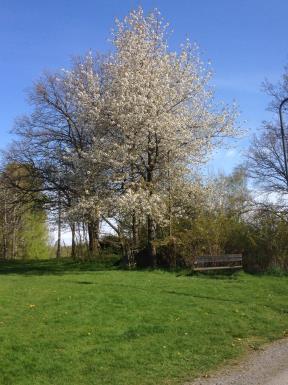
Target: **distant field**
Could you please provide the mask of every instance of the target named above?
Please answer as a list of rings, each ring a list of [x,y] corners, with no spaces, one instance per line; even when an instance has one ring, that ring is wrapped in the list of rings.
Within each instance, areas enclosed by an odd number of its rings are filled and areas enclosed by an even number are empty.
[[[51,261],[40,262],[0,264],[0,385],[143,385],[180,384],[190,378],[204,373],[227,360],[238,356],[249,348],[256,349],[263,343],[284,336],[288,330],[288,277],[253,276],[242,273],[230,276],[194,277],[160,271],[125,271],[93,265]]]

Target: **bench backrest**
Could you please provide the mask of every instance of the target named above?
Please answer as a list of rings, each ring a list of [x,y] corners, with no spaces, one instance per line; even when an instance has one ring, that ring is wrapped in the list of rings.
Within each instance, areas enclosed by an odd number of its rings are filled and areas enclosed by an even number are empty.
[[[227,255],[215,256],[200,256],[196,257],[195,262],[195,263],[199,264],[212,263],[218,264],[216,263],[231,263],[231,262],[235,263],[237,262],[242,263],[242,254],[225,254]]]

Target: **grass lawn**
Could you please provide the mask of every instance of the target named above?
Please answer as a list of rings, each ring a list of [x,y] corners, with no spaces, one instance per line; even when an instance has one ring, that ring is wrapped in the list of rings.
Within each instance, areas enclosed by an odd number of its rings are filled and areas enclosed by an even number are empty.
[[[288,328],[288,277],[256,276],[240,273],[230,276],[189,276],[160,271],[125,271],[88,264],[78,264],[70,262],[40,261],[23,263],[5,263],[0,265],[0,385],[145,385],[180,384],[188,379],[204,373],[229,359],[237,357],[250,348],[257,348],[263,343],[283,336]]]

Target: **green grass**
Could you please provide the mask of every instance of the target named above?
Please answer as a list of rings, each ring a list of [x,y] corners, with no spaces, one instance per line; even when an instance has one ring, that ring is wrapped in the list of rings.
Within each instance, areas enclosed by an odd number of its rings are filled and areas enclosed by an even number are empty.
[[[0,385],[142,385],[181,384],[186,380],[206,372],[230,359],[238,357],[250,347],[256,349],[263,343],[283,336],[288,328],[288,277],[256,276],[239,273],[229,276],[188,276],[160,271],[127,271],[90,264],[78,264],[70,262],[39,261],[23,263],[5,263],[0,265]]]

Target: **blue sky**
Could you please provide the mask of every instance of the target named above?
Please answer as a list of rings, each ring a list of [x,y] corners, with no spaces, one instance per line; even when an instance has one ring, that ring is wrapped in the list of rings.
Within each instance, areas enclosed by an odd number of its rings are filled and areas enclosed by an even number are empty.
[[[187,36],[198,43],[204,58],[211,60],[215,75],[212,83],[216,86],[216,97],[230,104],[234,99],[239,106],[241,114],[239,121],[241,125],[252,130],[259,128],[263,119],[269,119],[269,113],[265,110],[269,99],[261,91],[261,82],[266,78],[274,82],[279,79],[288,60],[287,28],[288,0],[208,0],[204,1],[196,0],[93,0],[51,0],[47,1],[31,0],[0,0],[0,148],[4,148],[11,139],[8,133],[12,127],[15,117],[26,112],[28,108],[25,97],[25,91],[41,74],[43,70],[67,67],[71,56],[84,53],[91,49],[95,51],[106,51],[110,49],[108,38],[115,17],[122,17],[131,9],[141,4],[146,12],[156,7],[170,23],[174,31],[170,44],[174,51]],[[237,143],[234,149],[220,151],[209,164],[216,170],[220,168],[227,172],[240,161],[241,151],[247,147],[249,136]]]

